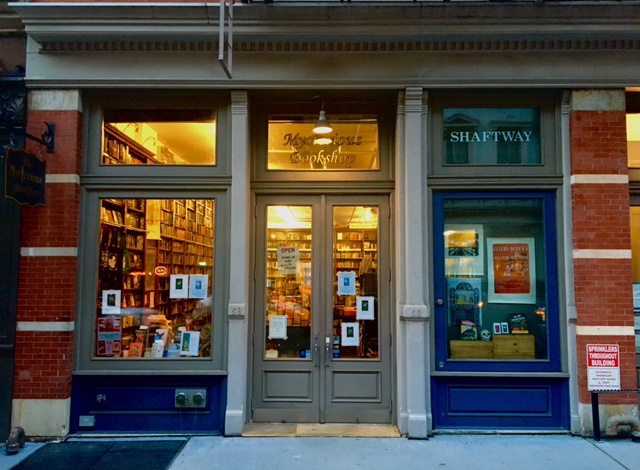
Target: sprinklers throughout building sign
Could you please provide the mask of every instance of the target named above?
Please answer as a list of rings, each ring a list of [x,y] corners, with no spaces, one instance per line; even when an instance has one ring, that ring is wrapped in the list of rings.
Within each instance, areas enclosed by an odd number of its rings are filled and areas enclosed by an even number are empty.
[[[313,134],[314,122],[302,122],[270,120],[268,128],[268,170],[303,171],[355,171],[380,170],[377,120],[371,120],[331,122],[332,132],[325,134]]]

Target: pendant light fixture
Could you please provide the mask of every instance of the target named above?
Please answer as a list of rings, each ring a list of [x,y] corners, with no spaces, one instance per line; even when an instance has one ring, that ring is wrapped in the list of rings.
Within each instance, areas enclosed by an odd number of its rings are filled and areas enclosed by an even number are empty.
[[[319,134],[326,134],[332,132],[333,130],[326,118],[324,107],[324,102],[322,99],[322,106],[319,114],[319,118],[313,130],[314,133]]]

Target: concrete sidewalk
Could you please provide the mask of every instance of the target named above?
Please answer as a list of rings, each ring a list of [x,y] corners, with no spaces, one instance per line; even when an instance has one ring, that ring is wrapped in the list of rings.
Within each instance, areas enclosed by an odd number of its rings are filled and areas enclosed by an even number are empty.
[[[170,470],[208,470],[212,469],[241,470],[265,468],[294,470],[391,469],[496,470],[502,469],[509,470],[547,469],[556,470],[640,470],[640,444],[627,440],[605,440],[599,441],[565,435],[438,435],[427,440],[411,440],[403,438],[253,438],[193,437],[171,465]]]
[[[438,435],[427,440],[414,440],[400,438],[244,437],[197,436],[184,438],[188,442],[170,466],[170,470],[251,470],[264,468],[290,470],[398,469],[489,470],[529,470],[533,469],[570,470],[640,470],[640,444],[627,439],[594,441],[590,439],[560,435]],[[9,470],[45,444],[28,442],[18,455],[7,456],[3,448],[0,456],[0,470]],[[130,469],[120,467],[118,470],[135,470],[135,461]]]

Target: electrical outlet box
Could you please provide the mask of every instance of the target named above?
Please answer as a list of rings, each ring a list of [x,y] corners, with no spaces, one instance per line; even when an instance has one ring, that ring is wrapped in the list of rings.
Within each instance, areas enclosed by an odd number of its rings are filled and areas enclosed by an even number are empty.
[[[207,405],[207,393],[206,389],[194,388],[183,388],[175,390],[174,399],[175,408],[205,408]]]

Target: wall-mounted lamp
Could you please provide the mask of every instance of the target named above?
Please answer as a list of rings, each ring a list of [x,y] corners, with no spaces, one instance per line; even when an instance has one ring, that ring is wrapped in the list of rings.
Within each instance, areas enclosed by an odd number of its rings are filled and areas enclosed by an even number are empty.
[[[324,101],[322,101],[322,105],[321,110],[319,114],[319,118],[313,130],[314,133],[319,134],[326,134],[332,132],[333,130],[326,118],[326,115],[324,109]]]
[[[151,144],[152,145],[156,145],[157,141],[157,139],[155,137],[151,136],[149,137],[147,137],[142,144],[144,146],[147,142],[152,141]]]

